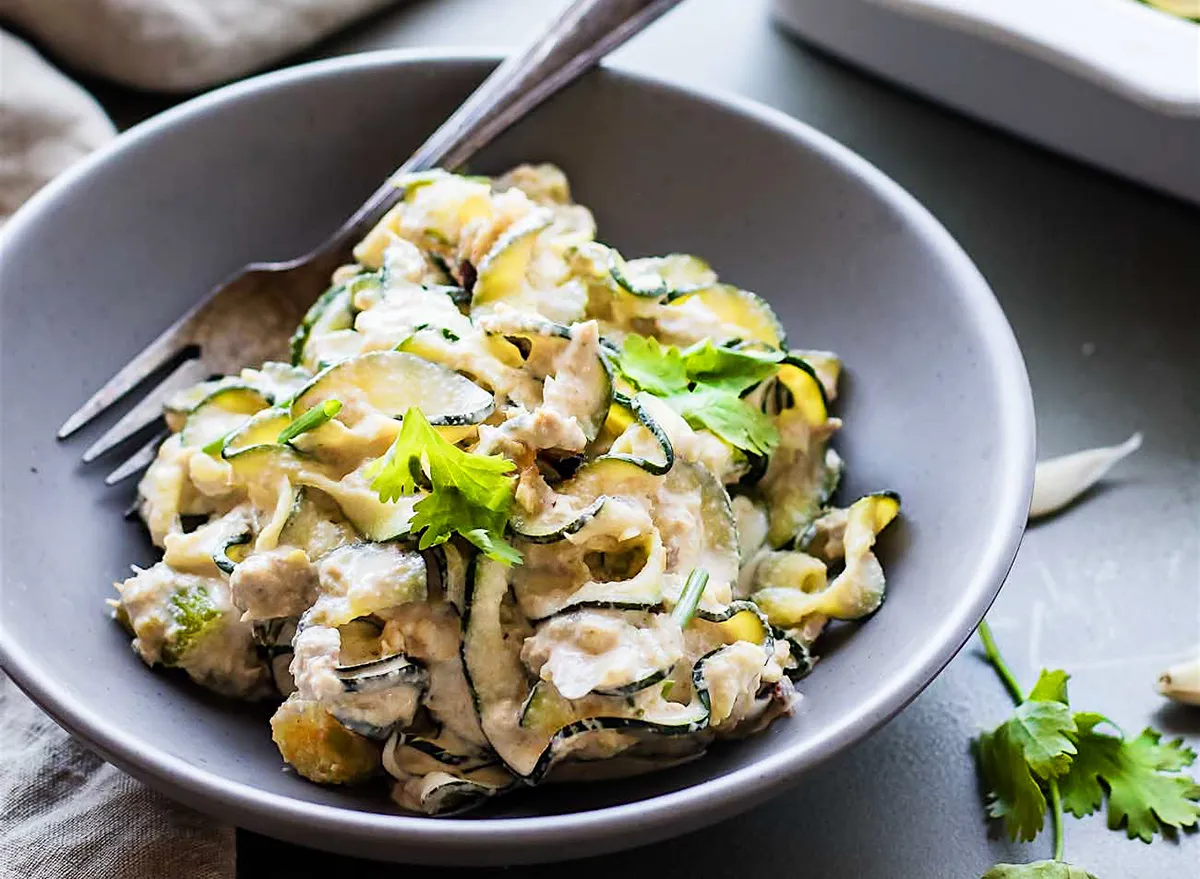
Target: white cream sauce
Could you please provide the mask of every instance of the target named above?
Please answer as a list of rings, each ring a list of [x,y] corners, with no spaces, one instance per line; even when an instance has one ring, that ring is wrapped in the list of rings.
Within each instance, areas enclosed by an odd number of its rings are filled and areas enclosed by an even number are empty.
[[[522,650],[522,660],[533,674],[554,684],[561,695],[574,700],[596,690],[611,690],[626,686],[672,666],[683,654],[683,636],[678,626],[667,615],[586,609],[555,617],[539,626],[535,635],[525,641]]]

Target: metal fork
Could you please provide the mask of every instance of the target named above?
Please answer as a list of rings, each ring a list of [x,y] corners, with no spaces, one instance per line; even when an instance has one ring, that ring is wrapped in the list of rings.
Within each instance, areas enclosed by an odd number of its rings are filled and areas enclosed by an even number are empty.
[[[63,423],[57,434],[61,440],[93,420],[151,374],[191,348],[198,353],[182,362],[85,451],[82,459],[89,463],[159,419],[164,401],[175,392],[215,374],[226,374],[269,359],[285,359],[289,335],[328,281],[333,270],[348,259],[351,248],[403,195],[390,181],[383,184],[337,231],[313,251],[291,261],[250,264],[217,287],[134,357]],[[398,174],[439,167],[455,168],[554,93],[579,77],[604,57],[677,4],[681,0],[577,0],[526,48],[502,63],[399,169]],[[160,432],[106,477],[111,485],[147,467],[164,435]]]

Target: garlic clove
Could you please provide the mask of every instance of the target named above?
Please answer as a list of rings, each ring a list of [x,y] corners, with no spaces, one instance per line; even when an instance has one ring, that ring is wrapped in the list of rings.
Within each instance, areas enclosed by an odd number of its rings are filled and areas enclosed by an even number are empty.
[[[1138,449],[1143,441],[1140,431],[1120,445],[1090,449],[1041,462],[1037,465],[1034,488],[1029,516],[1030,520],[1058,511],[1072,502],[1100,480],[1117,463]]]
[[[1180,663],[1168,669],[1159,676],[1156,688],[1160,694],[1180,703],[1195,705],[1200,705],[1200,653],[1195,658]]]

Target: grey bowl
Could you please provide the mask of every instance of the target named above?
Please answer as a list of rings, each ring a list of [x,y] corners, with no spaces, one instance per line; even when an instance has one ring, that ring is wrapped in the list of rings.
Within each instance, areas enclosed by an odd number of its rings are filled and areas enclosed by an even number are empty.
[[[850,636],[837,638],[809,680],[799,713],[752,740],[720,747],[688,767],[630,781],[542,788],[506,798],[471,818],[427,819],[397,815],[381,791],[322,789],[285,771],[267,733],[267,711],[224,703],[172,673],[146,670],[102,606],[113,580],[155,556],[139,526],[121,518],[133,488],[106,489],[101,480],[113,459],[83,467],[78,456],[103,425],[62,444],[53,431],[84,397],[210,286],[246,261],[296,255],[321,239],[483,78],[495,59],[391,52],[317,63],[257,78],[204,96],[142,125],[47,188],[13,219],[0,240],[3,512],[0,660],[19,685],[69,730],[119,766],[164,792],[229,822],[302,843],[364,856],[427,862],[500,864],[580,856],[649,842],[730,816],[794,784],[810,768],[877,729],[919,693],[962,646],[1000,588],[1021,538],[1034,469],[1032,405],[1025,370],[1009,326],[981,276],[943,228],[903,190],[848,150],[786,116],[738,99],[706,95],[610,68],[590,76],[505,136],[475,164],[488,171],[522,160],[552,160],[566,168],[609,241],[630,255],[685,250],[708,256],[723,275],[770,298],[798,345],[836,349],[849,365],[848,386],[838,408],[848,424],[838,446],[849,464],[845,494],[887,487],[903,493],[904,517],[881,544],[890,583],[886,606]]]

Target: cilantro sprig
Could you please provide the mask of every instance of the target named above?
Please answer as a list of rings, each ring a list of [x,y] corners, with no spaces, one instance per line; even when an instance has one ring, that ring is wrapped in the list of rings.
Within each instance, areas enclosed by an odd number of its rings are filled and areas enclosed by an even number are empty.
[[[986,620],[978,629],[988,659],[1016,705],[1012,716],[976,741],[976,754],[987,792],[989,815],[1001,819],[1012,841],[1034,839],[1043,828],[1048,801],[1054,842],[1052,860],[1020,865],[1000,864],[987,872],[982,879],[1096,879],[1089,873],[1064,862],[1063,810],[1082,818],[1103,809],[1107,800],[1107,820],[1110,830],[1125,828],[1128,838],[1152,842],[1158,833],[1200,824],[1200,784],[1181,771],[1194,764],[1197,754],[1178,739],[1163,744],[1160,734],[1149,728],[1132,740],[1102,714],[1071,711],[1067,689],[1068,675],[1062,670],[1042,671],[1033,689],[1026,696],[1001,654]],[[1113,733],[1097,731],[1100,726],[1110,727]]]
[[[653,338],[631,334],[625,338],[618,360],[618,367],[625,378],[640,390],[660,397],[694,428],[707,429],[737,448],[759,455],[769,454],[779,442],[778,432],[770,418],[740,397],[741,393],[776,373],[784,353],[775,351],[752,351],[717,347],[707,340],[682,350],[674,346],[662,344]]]
[[[429,493],[414,505],[410,529],[413,534],[419,533],[419,548],[424,549],[443,543],[456,532],[491,558],[509,565],[520,563],[521,555],[503,539],[515,492],[514,464],[503,456],[474,454],[461,449],[444,439],[428,422],[419,409],[411,406],[404,415],[401,430],[377,468],[371,486],[383,501],[394,501],[421,488]]]

